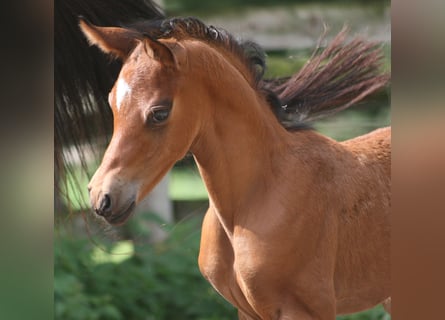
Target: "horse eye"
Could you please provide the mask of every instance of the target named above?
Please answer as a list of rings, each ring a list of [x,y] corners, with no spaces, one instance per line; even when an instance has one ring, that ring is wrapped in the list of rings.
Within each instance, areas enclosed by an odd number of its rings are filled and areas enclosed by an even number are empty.
[[[166,121],[168,118],[170,114],[171,109],[170,107],[160,106],[159,107],[155,107],[150,111],[149,118],[148,120],[153,124],[160,124]]]

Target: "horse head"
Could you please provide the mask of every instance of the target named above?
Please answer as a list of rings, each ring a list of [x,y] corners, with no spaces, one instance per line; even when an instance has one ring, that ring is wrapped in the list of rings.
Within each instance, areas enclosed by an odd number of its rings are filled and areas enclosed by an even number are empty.
[[[112,27],[97,27],[81,19],[80,26],[90,44],[98,46],[102,51],[123,61],[123,66],[117,80],[109,94],[109,103],[112,110],[114,127],[111,141],[106,151],[101,164],[91,180],[88,187],[92,206],[97,214],[104,217],[109,223],[117,225],[124,223],[131,214],[136,204],[151,190],[176,162],[186,154],[194,140],[199,125],[197,108],[181,108],[182,101],[193,97],[184,97],[177,93],[181,90],[181,79],[179,75],[188,67],[183,46],[172,39],[157,40],[150,36],[131,29]]]

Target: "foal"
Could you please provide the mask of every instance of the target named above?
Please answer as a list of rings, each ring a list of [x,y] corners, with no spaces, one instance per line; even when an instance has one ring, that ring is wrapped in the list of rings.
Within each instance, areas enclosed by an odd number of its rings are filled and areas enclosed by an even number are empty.
[[[390,264],[389,260],[390,226],[390,128],[381,129],[341,144],[310,129],[304,122],[347,107],[386,84],[388,76],[378,74],[380,56],[376,46],[357,39],[345,45],[343,32],[323,52],[317,53],[299,73],[291,78],[273,81],[263,81],[264,55],[258,46],[250,42],[240,43],[225,31],[207,26],[197,19],[187,18],[142,23],[131,28],[98,27],[81,20],[80,25],[90,43],[124,61],[120,75],[108,98],[114,117],[114,134],[100,166],[89,184],[91,202],[96,213],[115,226],[124,223],[130,216],[134,207],[175,163],[190,151],[194,156],[209,194],[209,208],[204,218],[199,259],[200,270],[217,291],[238,309],[240,319],[335,319],[336,314],[357,312],[374,306],[390,297]]]

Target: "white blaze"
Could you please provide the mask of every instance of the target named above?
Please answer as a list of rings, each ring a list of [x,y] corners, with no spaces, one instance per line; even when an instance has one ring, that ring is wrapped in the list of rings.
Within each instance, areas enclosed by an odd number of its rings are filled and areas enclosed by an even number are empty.
[[[117,83],[116,94],[116,104],[117,110],[119,110],[124,99],[126,95],[130,93],[131,91],[131,89],[127,82],[121,78],[120,77]]]

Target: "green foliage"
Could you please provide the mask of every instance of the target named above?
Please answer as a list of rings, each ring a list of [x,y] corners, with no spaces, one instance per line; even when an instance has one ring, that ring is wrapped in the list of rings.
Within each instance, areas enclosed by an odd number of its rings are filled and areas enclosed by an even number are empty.
[[[55,248],[54,300],[55,308],[54,313],[56,319],[87,320],[112,319],[122,319],[121,315],[118,309],[110,303],[112,299],[111,293],[101,292],[95,292],[89,289],[89,285],[95,276],[94,271],[94,265],[89,254],[89,243],[85,240],[76,240],[75,239],[58,239],[55,244]]]
[[[189,320],[220,320],[237,319],[236,310],[220,296],[204,279],[200,273],[197,264],[200,234],[199,229],[201,219],[193,218],[170,228],[170,236],[167,241],[155,247],[146,245],[129,245],[129,241],[107,244],[101,243],[100,247],[88,239],[73,238],[62,234],[55,240],[54,309],[55,319],[72,320],[169,320],[174,319]],[[380,306],[371,310],[357,314],[337,317],[337,320],[389,320],[390,318]],[[128,253],[124,258],[119,255],[117,260],[112,256],[124,253]],[[103,252],[103,245],[109,253]],[[102,252],[99,260],[97,252]]]
[[[170,239],[156,247],[146,245],[134,248],[134,254],[123,260],[103,263],[104,259],[97,261],[95,252],[99,249],[87,239],[79,239],[61,235],[55,242],[55,282],[54,286],[55,308],[55,319],[73,320],[132,319],[178,319],[219,320],[236,318],[236,313],[233,307],[217,294],[203,278],[198,269],[197,262],[200,235],[198,221],[193,219],[172,227]],[[113,251],[114,245],[109,245],[107,251]]]

